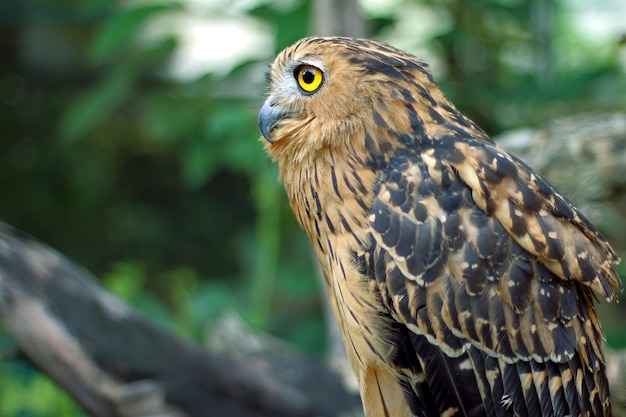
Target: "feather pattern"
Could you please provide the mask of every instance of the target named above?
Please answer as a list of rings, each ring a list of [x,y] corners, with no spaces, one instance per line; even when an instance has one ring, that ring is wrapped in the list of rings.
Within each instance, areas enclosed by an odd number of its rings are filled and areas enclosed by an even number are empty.
[[[293,211],[312,243],[322,267],[334,311],[361,391],[367,416],[610,416],[610,402],[603,361],[602,333],[594,307],[594,293],[610,301],[621,287],[613,263],[619,261],[614,251],[588,220],[538,173],[499,147],[445,98],[422,61],[389,45],[369,40],[334,37],[304,39],[280,53],[270,70],[270,91],[258,119],[269,156],[277,162]],[[303,86],[296,74],[305,66],[320,72],[319,84]]]

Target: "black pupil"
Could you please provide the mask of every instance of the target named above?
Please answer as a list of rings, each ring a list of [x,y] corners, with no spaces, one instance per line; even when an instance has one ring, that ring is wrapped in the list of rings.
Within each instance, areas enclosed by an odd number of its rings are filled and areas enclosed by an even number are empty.
[[[302,77],[303,81],[307,84],[311,84],[314,81],[315,75],[314,71],[310,69],[307,69],[303,72]]]

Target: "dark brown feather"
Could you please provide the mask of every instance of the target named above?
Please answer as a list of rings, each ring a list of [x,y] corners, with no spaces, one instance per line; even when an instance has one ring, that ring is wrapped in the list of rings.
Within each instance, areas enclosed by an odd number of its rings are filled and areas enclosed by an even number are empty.
[[[496,145],[475,124],[461,114],[442,94],[423,62],[413,56],[376,41],[333,37],[303,39],[281,53],[270,69],[270,94],[260,113],[261,128],[269,142],[267,152],[279,165],[291,206],[313,244],[325,275],[332,306],[359,383],[367,416],[610,416],[610,402],[602,349],[603,336],[594,308],[594,293],[611,300],[621,287],[613,263],[619,261],[614,251],[587,219],[540,175]],[[305,95],[298,88],[293,75],[297,66],[306,64],[320,69],[325,78],[318,91]]]

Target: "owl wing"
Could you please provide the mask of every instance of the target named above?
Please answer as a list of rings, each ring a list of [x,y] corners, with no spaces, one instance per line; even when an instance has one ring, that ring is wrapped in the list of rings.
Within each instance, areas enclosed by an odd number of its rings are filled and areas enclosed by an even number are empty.
[[[443,137],[416,151],[400,149],[395,152],[377,186],[375,199],[368,219],[373,239],[364,261],[366,273],[376,284],[384,303],[400,326],[393,338],[397,348],[396,366],[416,416],[428,409],[432,415],[510,415],[511,411],[520,416],[606,415],[610,407],[608,387],[604,373],[601,330],[593,307],[594,291],[607,298],[613,297],[620,284],[612,264],[617,258],[610,246],[587,220],[541,176],[517,159],[486,140]]]

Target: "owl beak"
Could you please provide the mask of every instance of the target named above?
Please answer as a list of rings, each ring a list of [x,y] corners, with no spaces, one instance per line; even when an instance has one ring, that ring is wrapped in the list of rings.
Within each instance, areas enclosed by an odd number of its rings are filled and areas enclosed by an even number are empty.
[[[288,116],[288,113],[285,109],[270,102],[269,97],[264,103],[259,112],[258,119],[258,125],[263,137],[270,143],[274,143],[271,134],[272,130],[276,127],[281,120]]]

